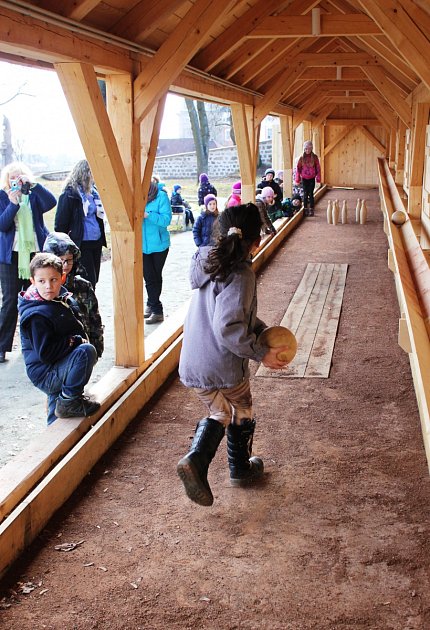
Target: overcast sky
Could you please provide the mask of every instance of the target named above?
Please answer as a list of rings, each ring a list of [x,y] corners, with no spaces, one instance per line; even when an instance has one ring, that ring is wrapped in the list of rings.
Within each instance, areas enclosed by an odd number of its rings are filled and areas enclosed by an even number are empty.
[[[6,115],[10,119],[12,130],[12,145],[16,141],[23,143],[23,153],[60,154],[69,152],[74,155],[77,153],[83,156],[83,152],[77,132],[59,81],[55,72],[0,62],[0,105],[0,116]],[[167,99],[160,137],[178,137],[178,127],[176,114],[181,98],[170,94]],[[18,96],[8,103],[4,103],[19,90],[24,93]]]

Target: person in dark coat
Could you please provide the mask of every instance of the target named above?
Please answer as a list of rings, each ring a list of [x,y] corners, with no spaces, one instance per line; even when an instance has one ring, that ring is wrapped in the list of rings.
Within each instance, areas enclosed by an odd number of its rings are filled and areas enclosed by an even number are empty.
[[[182,196],[182,187],[178,184],[173,186],[173,191],[171,196],[170,201],[172,208],[180,206],[184,206],[186,217],[185,222],[186,224],[186,228],[188,228],[191,222],[191,228],[193,227],[195,222],[193,213],[191,209],[191,205]]]
[[[64,190],[59,198],[56,212],[54,228],[56,232],[63,232],[69,235],[72,240],[79,248],[81,252],[81,263],[84,269],[84,277],[91,282],[94,290],[99,279],[102,251],[102,247],[107,245],[106,241],[104,223],[105,213],[93,179],[90,167],[87,160],[81,160],[75,165],[66,181]]]
[[[54,422],[57,417],[67,418],[91,416],[101,405],[83,394],[85,386],[88,382],[97,359],[96,349],[88,342],[83,325],[79,318],[79,307],[70,294],[62,285],[63,266],[61,259],[50,253],[37,253],[30,264],[31,287],[21,292],[18,298],[19,308],[21,344],[27,374],[32,383],[48,396],[48,424]]]
[[[209,181],[208,175],[206,173],[202,173],[199,177],[198,200],[199,206],[204,206],[204,198],[209,194],[213,194],[216,198],[217,194],[217,190]]]
[[[265,170],[265,175],[261,182],[257,186],[257,188],[262,189],[267,186],[271,187],[274,193],[274,205],[277,210],[282,210],[282,205],[283,193],[281,188],[278,183],[274,180],[275,172],[273,168],[269,168]]]
[[[219,214],[217,206],[217,199],[212,193],[205,196],[204,201],[205,209],[197,219],[193,229],[193,235],[194,241],[197,247],[209,245],[213,242],[212,233],[213,235],[213,228]]]

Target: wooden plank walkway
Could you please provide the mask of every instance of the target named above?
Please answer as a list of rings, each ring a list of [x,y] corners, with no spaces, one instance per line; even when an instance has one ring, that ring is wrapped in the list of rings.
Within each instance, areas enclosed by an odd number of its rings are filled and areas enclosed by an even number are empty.
[[[348,265],[332,263],[309,263],[302,279],[296,291],[280,324],[290,329],[296,336],[298,344],[298,350],[296,356],[291,364],[283,370],[269,370],[263,366],[259,367],[256,376],[262,377],[291,378],[328,378],[330,370],[334,346],[340,315]]]

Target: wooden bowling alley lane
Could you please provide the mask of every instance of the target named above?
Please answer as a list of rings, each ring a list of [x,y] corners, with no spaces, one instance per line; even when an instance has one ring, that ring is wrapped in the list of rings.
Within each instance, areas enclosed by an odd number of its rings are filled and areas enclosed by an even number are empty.
[[[335,263],[309,263],[297,289],[280,324],[288,328],[295,334],[298,345],[297,353],[293,361],[285,368],[281,370],[270,370],[261,365],[257,371],[256,376],[263,377],[288,378],[328,378],[341,310],[348,265]]]

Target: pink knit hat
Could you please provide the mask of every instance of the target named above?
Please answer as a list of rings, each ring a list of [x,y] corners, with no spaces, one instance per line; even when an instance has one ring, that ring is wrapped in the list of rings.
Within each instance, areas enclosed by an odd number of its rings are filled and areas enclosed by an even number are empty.
[[[241,181],[236,181],[232,186],[232,193],[238,195],[242,194],[241,193]]]

